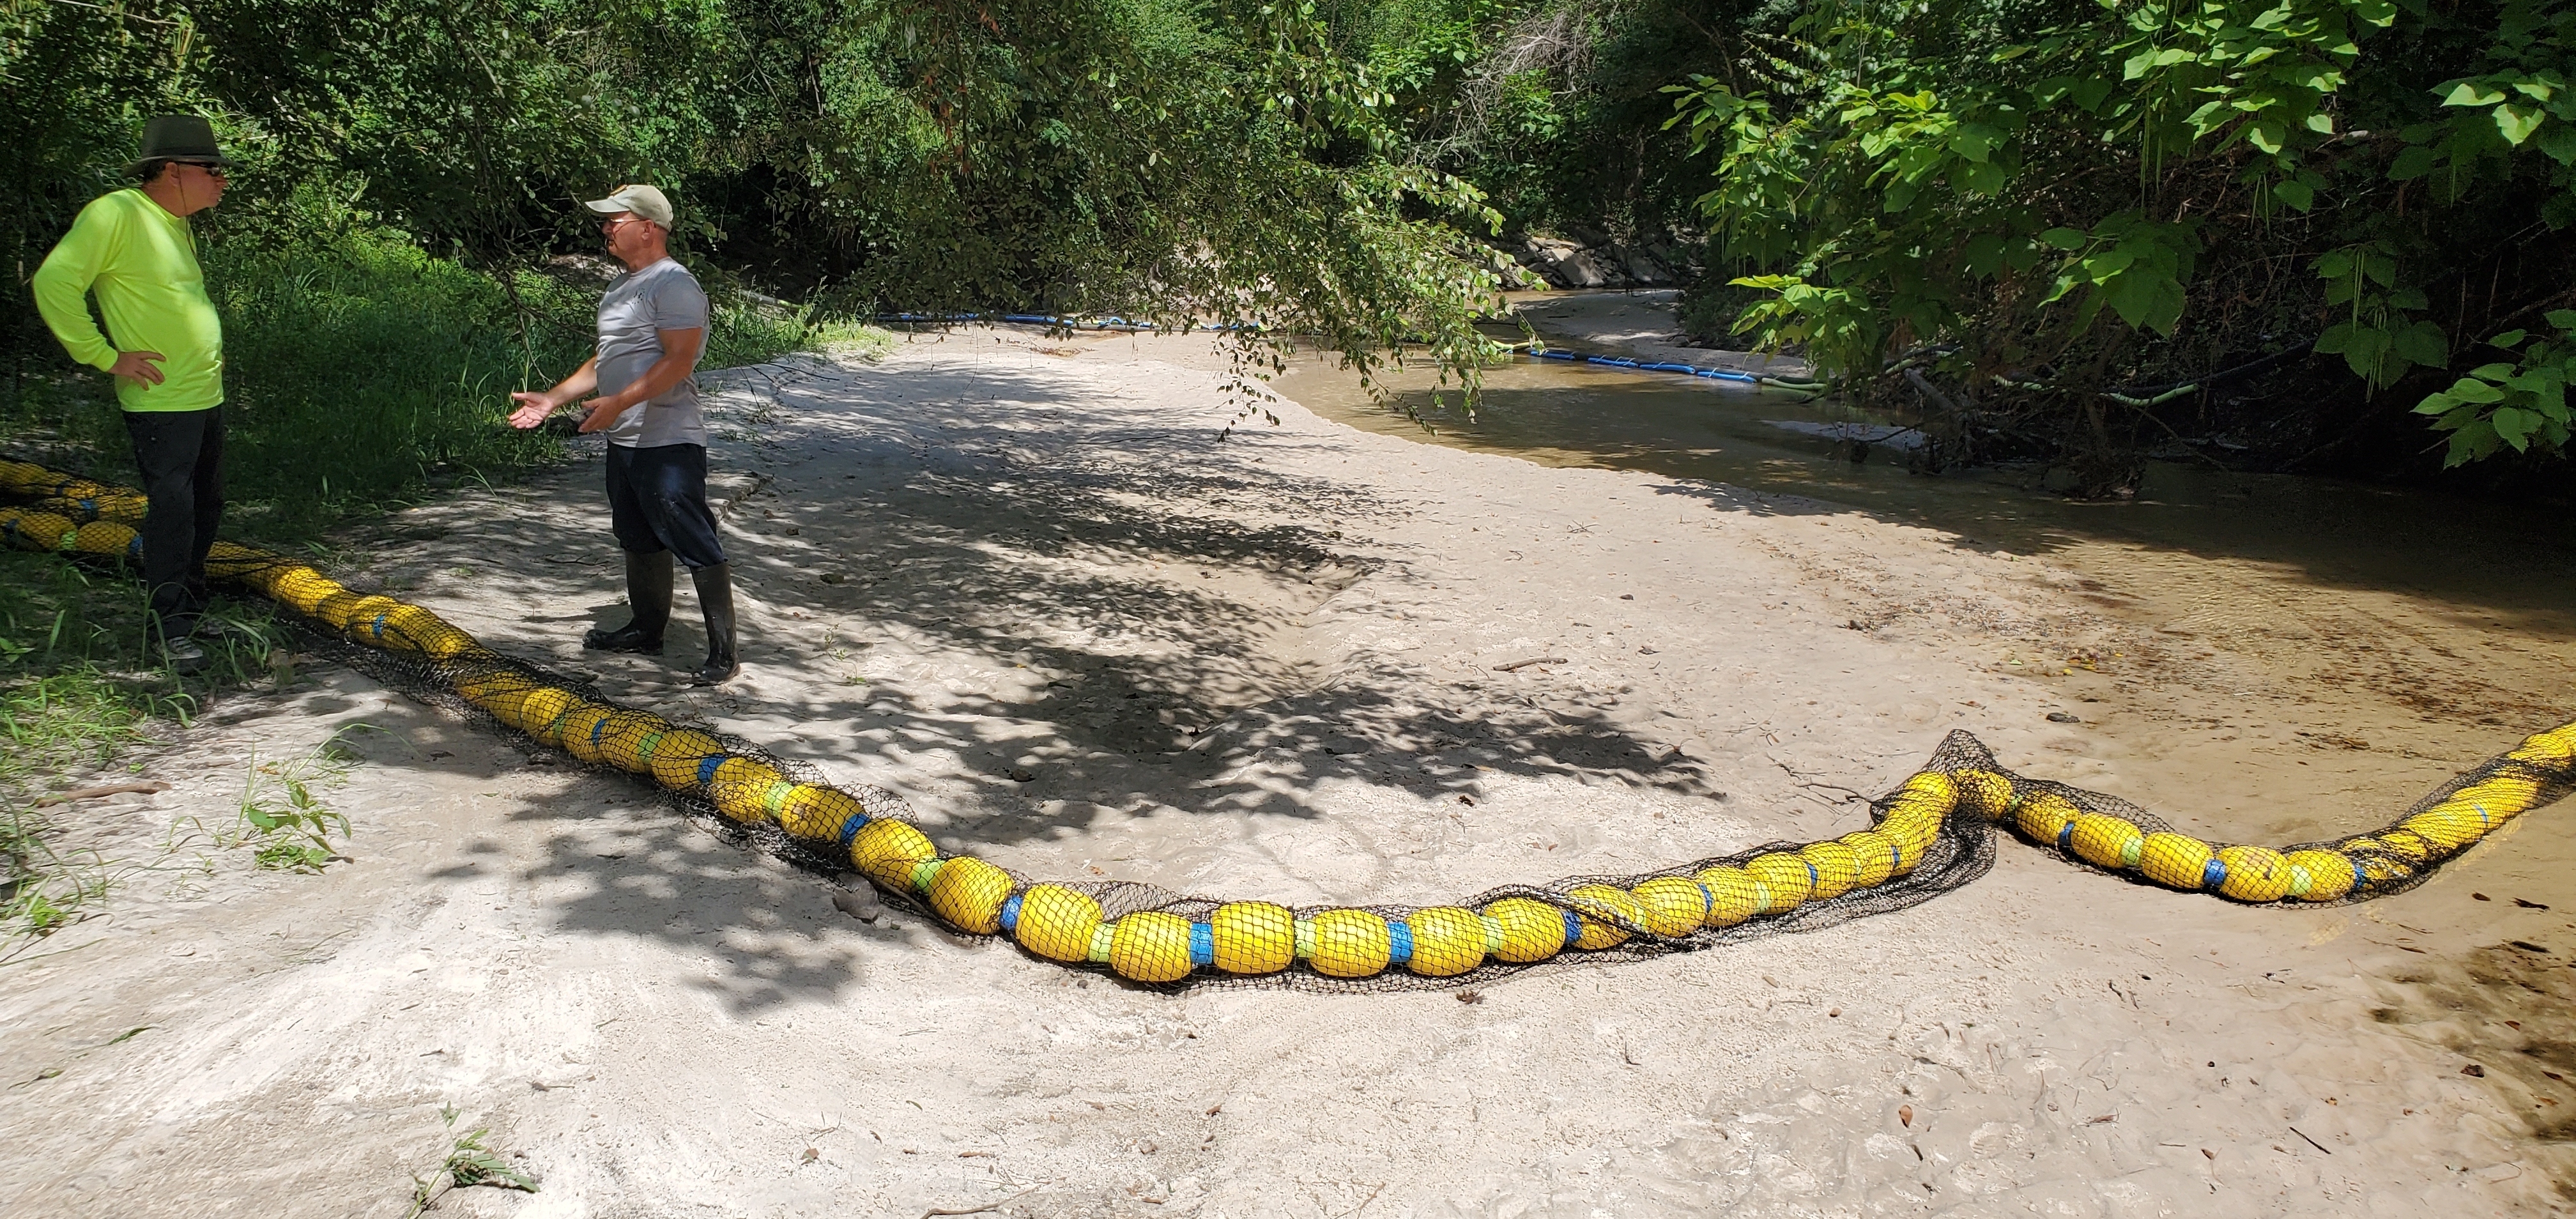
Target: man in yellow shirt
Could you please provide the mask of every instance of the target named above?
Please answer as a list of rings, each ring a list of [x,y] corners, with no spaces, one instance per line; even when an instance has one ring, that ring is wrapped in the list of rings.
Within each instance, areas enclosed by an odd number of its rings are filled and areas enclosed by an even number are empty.
[[[219,319],[207,294],[188,217],[221,201],[228,164],[203,116],[161,116],[147,121],[139,160],[131,167],[140,185],[103,196],[86,206],[32,279],[38,312],[74,359],[112,375],[149,505],[140,536],[155,637],[169,666],[185,674],[200,671],[208,662],[204,649],[190,639],[208,602],[205,563],[222,511],[222,339]],[[102,336],[84,299],[94,291],[108,331]]]

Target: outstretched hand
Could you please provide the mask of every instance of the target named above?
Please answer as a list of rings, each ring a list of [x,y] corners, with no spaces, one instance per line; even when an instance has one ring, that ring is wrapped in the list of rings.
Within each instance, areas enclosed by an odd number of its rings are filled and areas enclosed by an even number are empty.
[[[558,405],[544,392],[514,392],[509,396],[520,406],[507,417],[508,425],[521,430],[534,429],[542,424],[556,409]]]

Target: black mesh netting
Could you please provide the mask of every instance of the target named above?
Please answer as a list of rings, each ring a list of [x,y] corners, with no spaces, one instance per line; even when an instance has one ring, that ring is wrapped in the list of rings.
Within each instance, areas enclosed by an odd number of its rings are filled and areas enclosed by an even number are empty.
[[[2281,848],[2215,843],[2182,833],[2125,800],[2005,771],[1972,735],[1953,731],[1916,775],[1873,803],[1870,827],[1820,843],[1777,843],[1634,875],[1591,875],[1492,889],[1448,906],[1299,907],[1186,895],[1135,881],[1038,881],[968,855],[945,855],[917,828],[902,798],[876,786],[835,786],[814,768],[737,738],[609,701],[588,684],[489,650],[427,608],[346,588],[290,556],[219,542],[208,575],[271,598],[311,646],[427,702],[588,766],[642,777],[688,812],[825,876],[860,874],[901,904],[969,934],[1008,937],[1031,955],[1148,986],[1255,985],[1330,990],[1405,989],[1473,984],[1559,962],[1646,957],[1825,927],[1912,906],[1975,881],[1991,867],[1999,822],[2090,867],[2135,881],[2253,903],[2354,901],[2407,889],[2517,815],[2560,798],[2576,785],[2576,723],[2531,736],[2514,750],[2436,788],[2389,826],[2363,834]],[[27,463],[0,461],[0,542],[114,561],[136,553],[141,495]]]

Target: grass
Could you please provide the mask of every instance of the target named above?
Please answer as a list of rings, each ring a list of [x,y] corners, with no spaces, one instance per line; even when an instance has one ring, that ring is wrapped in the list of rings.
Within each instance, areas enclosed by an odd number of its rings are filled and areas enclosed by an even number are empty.
[[[95,912],[128,868],[91,851],[57,847],[52,814],[34,803],[46,793],[69,786],[73,776],[107,770],[156,723],[186,725],[213,691],[263,676],[272,632],[264,606],[218,603],[217,612],[235,621],[237,633],[208,647],[216,665],[204,674],[184,678],[157,664],[144,643],[144,597],[140,585],[114,566],[71,564],[55,556],[0,550],[0,961]]]
[[[504,479],[561,460],[562,440],[551,431],[520,432],[502,425],[510,391],[550,385],[591,354],[597,287],[560,276],[521,271],[509,281],[424,253],[397,232],[355,229],[289,247],[210,242],[204,260],[225,331],[228,537],[272,544],[306,544],[351,519],[413,502],[443,487]],[[116,481],[128,481],[124,431],[105,379],[56,359],[0,388],[0,432],[44,440],[45,455]],[[731,301],[713,310],[705,368],[761,362],[796,348],[856,339],[856,328],[818,324],[810,313]]]
[[[397,231],[315,223],[290,243],[227,236],[207,242],[203,259],[225,332],[227,537],[326,556],[330,531],[458,485],[499,482],[561,460],[559,436],[504,427],[508,391],[553,383],[591,353],[597,285],[529,271],[504,280],[426,253]],[[53,849],[50,820],[31,804],[43,789],[68,787],[71,775],[106,768],[156,724],[186,725],[212,693],[267,678],[277,642],[264,601],[216,606],[245,629],[207,647],[217,662],[207,674],[183,679],[157,664],[145,647],[143,589],[122,568],[0,549],[0,943],[48,934],[95,911],[116,872],[103,860]],[[73,368],[38,330],[32,348],[10,353],[14,375],[0,376],[0,435],[22,456],[129,484],[128,441],[105,378]],[[706,368],[756,363],[800,347],[881,351],[892,337],[863,327],[818,323],[810,312],[756,304],[715,276]],[[254,774],[238,836],[257,839],[261,865],[310,872],[330,860],[329,829],[347,824],[312,800],[313,775]]]
[[[341,857],[333,848],[329,835],[335,828],[343,839],[353,833],[348,818],[323,804],[315,790],[343,779],[357,756],[346,747],[345,738],[358,731],[381,731],[370,724],[346,725],[304,757],[263,763],[253,754],[237,809],[237,821],[223,845],[252,848],[258,868],[316,874]]]
[[[481,1186],[536,1193],[539,1187],[531,1175],[512,1167],[484,1143],[490,1129],[480,1127],[452,1139],[441,1164],[428,1174],[414,1174],[410,1208],[404,1219],[417,1219],[451,1189]],[[453,1131],[460,1114],[453,1105],[442,1104],[440,1112],[445,1127]]]

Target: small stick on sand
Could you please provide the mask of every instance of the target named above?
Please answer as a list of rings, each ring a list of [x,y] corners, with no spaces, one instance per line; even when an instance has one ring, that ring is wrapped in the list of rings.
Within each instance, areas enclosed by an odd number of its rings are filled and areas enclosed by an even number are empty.
[[[75,789],[36,800],[33,807],[42,807],[127,793],[155,794],[169,790],[169,784],[157,780],[138,783],[111,784]]]
[[[2316,1140],[2298,1130],[2294,1125],[2288,1128],[2295,1134],[2322,1152],[2331,1155],[2332,1151]]]
[[[1494,666],[1494,672],[1513,672],[1529,666],[1567,663],[1567,659],[1562,657],[1540,657]]]
[[[958,1209],[938,1208],[926,1210],[923,1215],[923,1219],[935,1219],[935,1217],[972,1215],[990,1212],[1037,1191],[1038,1187],[1033,1187],[1012,1196],[979,1206]]]
[[[720,523],[726,520],[734,509],[743,502],[757,495],[773,481],[772,475],[764,472],[757,476],[752,487],[727,501],[716,511],[715,518]]]

